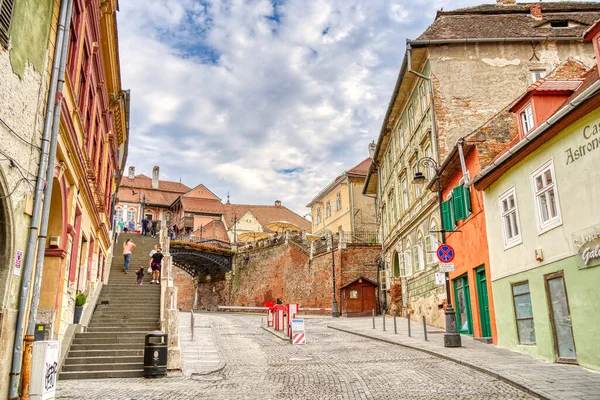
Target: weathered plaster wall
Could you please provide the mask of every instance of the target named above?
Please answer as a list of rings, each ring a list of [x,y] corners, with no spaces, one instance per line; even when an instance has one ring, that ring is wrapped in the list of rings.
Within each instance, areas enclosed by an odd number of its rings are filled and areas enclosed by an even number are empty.
[[[372,197],[366,196],[361,193],[364,185],[364,179],[360,179],[352,178],[352,193],[354,204],[354,228],[356,232],[376,232],[377,230],[376,224],[375,201]]]
[[[436,46],[428,48],[431,70],[437,81],[435,98],[441,159],[444,159],[459,137],[467,135],[518,97],[532,84],[531,69],[543,69],[548,73],[570,57],[582,62],[589,67],[594,64],[594,52],[591,43],[575,42],[550,42],[534,44],[513,42],[509,44],[481,44]],[[509,76],[511,84],[506,84]]]
[[[3,153],[0,157],[0,196],[11,196],[7,199],[0,199],[3,208],[7,211],[0,223],[6,227],[7,246],[0,249],[0,348],[0,398],[7,398],[8,383],[18,306],[18,299],[21,277],[13,273],[16,250],[24,251],[26,246],[33,192],[39,159],[39,150],[34,146],[40,146],[40,142],[47,88],[46,71],[51,10],[54,2],[50,0],[38,1],[16,1],[11,33],[11,47],[9,51],[0,50],[0,142],[0,149]],[[11,167],[7,157],[14,159],[15,166]],[[26,182],[23,177],[27,178],[31,183]]]
[[[22,0],[15,2],[10,33],[10,61],[12,66],[13,72],[23,79],[25,72],[27,62],[39,73],[43,72],[45,65],[50,27],[51,16],[54,0]]]

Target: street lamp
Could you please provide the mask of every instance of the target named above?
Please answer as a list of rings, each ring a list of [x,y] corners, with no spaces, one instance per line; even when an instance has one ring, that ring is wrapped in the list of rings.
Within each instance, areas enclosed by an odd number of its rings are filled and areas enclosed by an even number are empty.
[[[448,273],[446,271],[445,276],[447,303],[445,314],[445,322],[444,347],[461,347],[461,338],[458,333],[457,328],[455,312],[452,306],[450,291],[450,283]],[[433,159],[429,157],[422,157],[417,163],[417,170],[414,175],[413,183],[419,185],[425,184],[427,180],[423,173],[418,170],[420,164],[424,168],[434,169],[435,173],[435,177],[437,185],[438,205],[440,212],[440,221],[442,221],[442,227],[441,232],[443,245],[446,241],[445,230],[443,226],[443,220],[441,204],[443,199],[442,197],[440,169],[438,163]]]
[[[332,317],[339,317],[338,305],[336,297],[336,285],[335,272],[334,249],[333,242],[333,238],[331,235],[331,245],[332,267],[332,278],[333,282],[332,291],[333,296],[332,303]],[[327,237],[321,237],[321,241],[325,246],[327,243]]]

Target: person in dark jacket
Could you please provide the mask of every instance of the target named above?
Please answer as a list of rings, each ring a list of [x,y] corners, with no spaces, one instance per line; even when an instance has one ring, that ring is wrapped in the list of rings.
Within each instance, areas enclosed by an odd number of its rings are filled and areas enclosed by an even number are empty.
[[[143,283],[144,271],[144,267],[141,266],[136,273],[137,277],[137,283],[140,287]]]
[[[151,220],[151,234],[152,238],[154,238],[156,237],[156,233],[158,224],[158,221],[157,220],[153,220],[152,222]]]
[[[148,219],[144,218],[143,218],[141,222],[142,222],[142,235],[145,236],[146,236],[149,229],[148,230],[148,225],[150,221]]]
[[[150,261],[151,263],[152,275],[152,279],[151,283],[161,284],[160,283],[161,267],[161,263],[164,256],[162,253],[162,248],[158,247],[157,251],[153,254]]]

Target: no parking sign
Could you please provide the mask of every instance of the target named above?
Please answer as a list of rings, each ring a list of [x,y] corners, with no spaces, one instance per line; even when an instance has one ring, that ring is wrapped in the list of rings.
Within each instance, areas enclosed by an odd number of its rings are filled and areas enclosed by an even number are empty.
[[[446,244],[443,244],[438,247],[436,254],[438,258],[439,261],[443,263],[448,263],[452,262],[455,256],[455,254],[454,250],[450,245]]]

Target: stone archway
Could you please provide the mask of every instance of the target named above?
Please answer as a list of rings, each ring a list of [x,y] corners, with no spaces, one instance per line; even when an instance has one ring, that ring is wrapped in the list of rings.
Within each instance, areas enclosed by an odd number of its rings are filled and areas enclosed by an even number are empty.
[[[10,281],[9,277],[14,259],[14,219],[12,212],[13,208],[11,198],[8,196],[10,191],[2,169],[0,169],[0,299],[5,299],[5,292],[7,289]],[[0,305],[4,308],[4,304]]]

